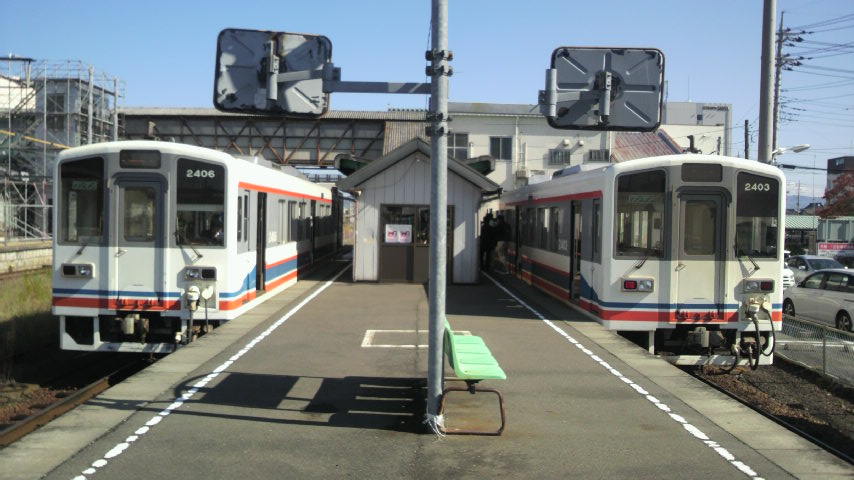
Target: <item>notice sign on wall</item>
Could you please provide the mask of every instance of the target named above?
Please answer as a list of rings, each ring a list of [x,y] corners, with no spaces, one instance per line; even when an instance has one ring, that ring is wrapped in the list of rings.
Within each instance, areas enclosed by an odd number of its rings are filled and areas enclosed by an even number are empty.
[[[412,225],[396,224],[387,224],[385,227],[385,243],[391,243],[408,244],[412,242]]]

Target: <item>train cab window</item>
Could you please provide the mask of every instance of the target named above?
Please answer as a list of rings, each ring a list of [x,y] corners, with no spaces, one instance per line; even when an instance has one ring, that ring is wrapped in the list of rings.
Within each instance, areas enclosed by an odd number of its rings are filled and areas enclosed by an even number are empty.
[[[59,214],[59,240],[63,243],[101,243],[104,238],[103,216],[104,212],[104,160],[100,158],[91,158],[66,162],[60,166],[60,199],[61,210]]]
[[[739,256],[746,255],[756,258],[776,258],[779,252],[778,245],[778,231],[780,220],[779,184],[778,179],[742,172],[737,175],[736,198],[736,242]]]
[[[201,161],[179,158],[177,164],[177,191],[176,208],[177,212],[176,241],[177,245],[214,246],[224,246],[225,229],[224,213],[225,201],[225,170],[223,166]]]
[[[663,226],[665,214],[665,192],[666,176],[664,171],[649,171],[640,173],[621,175],[618,180],[616,220],[616,255],[624,256],[663,257]]]

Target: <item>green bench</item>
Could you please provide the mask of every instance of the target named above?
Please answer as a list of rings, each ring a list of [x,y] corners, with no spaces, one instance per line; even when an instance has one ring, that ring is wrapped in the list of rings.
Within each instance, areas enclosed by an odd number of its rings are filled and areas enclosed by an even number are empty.
[[[503,397],[498,390],[491,388],[476,388],[476,384],[482,380],[495,379],[506,379],[506,375],[480,336],[455,334],[446,318],[443,348],[449,362],[455,373],[457,379],[465,382],[467,387],[450,386],[445,388],[442,394],[440,409],[440,415],[444,412],[446,396],[449,391],[467,391],[474,395],[477,391],[494,393],[498,396],[501,418],[501,426],[496,432],[488,431],[453,429],[443,429],[443,433],[501,435],[505,425],[505,414]]]

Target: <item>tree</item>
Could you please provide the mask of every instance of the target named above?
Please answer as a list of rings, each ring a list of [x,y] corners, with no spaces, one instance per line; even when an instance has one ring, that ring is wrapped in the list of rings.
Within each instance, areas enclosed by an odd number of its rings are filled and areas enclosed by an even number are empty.
[[[841,216],[850,216],[854,215],[854,172],[846,172],[836,177],[833,181],[832,187],[825,192],[826,205],[816,211],[817,215],[822,218]]]

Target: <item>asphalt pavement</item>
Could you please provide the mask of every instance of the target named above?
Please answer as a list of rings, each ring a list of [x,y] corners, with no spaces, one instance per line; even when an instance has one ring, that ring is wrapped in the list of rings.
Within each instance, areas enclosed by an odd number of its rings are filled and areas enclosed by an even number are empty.
[[[507,374],[507,381],[487,380],[482,385],[499,389],[505,397],[507,424],[502,436],[434,435],[424,423],[427,365],[428,298],[425,285],[351,282],[347,262],[336,262],[236,320],[229,323],[0,452],[0,478],[304,478],[357,477],[382,478],[722,478],[851,478],[854,468],[705,385],[575,311],[550,300],[508,275],[486,275],[478,285],[448,285],[447,317],[454,329],[482,337]],[[500,419],[495,395],[458,392],[449,398],[445,414],[446,425],[495,429]]]

